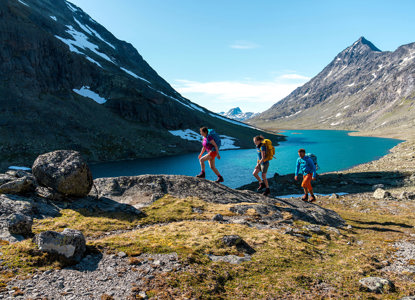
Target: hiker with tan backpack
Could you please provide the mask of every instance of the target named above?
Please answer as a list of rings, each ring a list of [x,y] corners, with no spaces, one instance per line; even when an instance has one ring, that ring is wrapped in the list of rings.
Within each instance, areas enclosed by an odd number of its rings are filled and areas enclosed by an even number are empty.
[[[259,184],[258,191],[260,191],[265,188],[267,190],[262,194],[266,196],[270,194],[270,190],[267,178],[267,173],[269,166],[269,161],[273,158],[275,153],[275,149],[272,145],[272,143],[269,139],[265,139],[262,135],[260,135],[253,138],[254,143],[256,146],[258,153],[258,157],[257,164],[253,172],[253,176],[258,180]],[[262,172],[262,179],[258,176],[259,172]]]

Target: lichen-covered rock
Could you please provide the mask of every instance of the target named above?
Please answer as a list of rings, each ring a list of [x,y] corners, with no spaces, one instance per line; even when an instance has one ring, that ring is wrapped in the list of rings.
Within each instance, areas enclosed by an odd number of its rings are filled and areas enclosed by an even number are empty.
[[[395,288],[394,284],[390,280],[378,277],[369,277],[359,280],[360,288],[361,290],[371,292],[377,293],[392,292],[396,289]]]
[[[25,176],[26,177],[17,178],[13,178],[9,181],[5,182],[4,183],[0,185],[0,193],[7,194],[24,194],[28,192],[34,191],[35,187],[35,184],[33,178]]]
[[[33,219],[29,216],[17,213],[8,216],[6,221],[7,223],[8,229],[11,234],[16,234],[25,236],[29,236],[32,232]]]
[[[83,197],[89,194],[93,184],[92,175],[86,162],[82,157],[79,152],[68,150],[59,150],[40,155],[35,161],[32,168],[33,173],[39,184],[51,188],[64,195],[75,197]]]
[[[56,253],[64,256],[68,259],[77,261],[81,260],[86,250],[86,243],[84,235],[80,231],[67,228],[61,233],[50,231],[46,231],[36,235],[34,241],[38,246],[41,251],[52,253]]]
[[[245,255],[244,257],[233,255],[218,256],[214,255],[208,255],[209,259],[215,262],[221,261],[219,262],[225,262],[233,264],[239,264],[246,261],[251,261],[251,256],[249,255]]]

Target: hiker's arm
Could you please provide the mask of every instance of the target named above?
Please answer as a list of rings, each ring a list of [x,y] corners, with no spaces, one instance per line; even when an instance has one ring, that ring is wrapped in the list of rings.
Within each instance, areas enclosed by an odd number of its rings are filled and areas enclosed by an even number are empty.
[[[297,180],[298,178],[299,169],[300,165],[298,159],[297,162],[295,170],[295,175],[294,179]]]
[[[260,164],[264,162],[266,157],[266,151],[262,150],[261,151],[261,159],[258,164]]]
[[[200,159],[205,151],[205,149],[206,148],[202,147],[201,151],[198,157]]]
[[[217,156],[219,160],[220,158],[219,149],[215,141],[212,139],[210,142],[214,147],[217,153]]]

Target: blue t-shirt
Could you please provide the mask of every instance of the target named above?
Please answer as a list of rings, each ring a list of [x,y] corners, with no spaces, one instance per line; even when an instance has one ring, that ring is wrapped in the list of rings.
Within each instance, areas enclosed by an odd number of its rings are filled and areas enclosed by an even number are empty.
[[[315,178],[316,176],[316,168],[314,163],[312,159],[308,156],[304,156],[302,159],[300,156],[297,160],[295,171],[295,175],[296,177],[299,173],[301,171],[303,175],[309,174],[312,173],[312,177]]]
[[[257,146],[258,158],[258,160],[261,160],[262,158],[262,151],[265,151],[265,155],[266,157],[266,153],[267,149],[265,144],[259,144],[261,145]],[[268,163],[268,161],[264,162],[261,163],[263,164]]]

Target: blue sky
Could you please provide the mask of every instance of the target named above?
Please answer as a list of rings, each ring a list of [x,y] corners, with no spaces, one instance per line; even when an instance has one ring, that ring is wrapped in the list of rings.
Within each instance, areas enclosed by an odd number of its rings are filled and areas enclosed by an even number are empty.
[[[70,0],[119,38],[132,44],[150,65],[180,93],[191,100],[215,112],[226,111],[238,105],[243,111],[261,112],[265,110],[316,75],[340,52],[352,44],[362,35],[383,51],[393,51],[401,45],[415,42],[415,0],[384,1],[380,0],[318,1],[303,0],[291,1],[269,0],[205,0]]]

